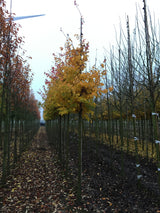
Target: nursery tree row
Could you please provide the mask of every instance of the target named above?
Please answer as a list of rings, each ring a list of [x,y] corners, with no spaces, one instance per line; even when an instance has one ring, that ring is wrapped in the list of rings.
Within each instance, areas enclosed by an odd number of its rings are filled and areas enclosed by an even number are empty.
[[[60,48],[61,50],[58,56],[54,54],[54,60],[55,64],[50,73],[47,74],[49,80],[46,81],[46,85],[43,96],[44,102],[44,119],[47,120],[47,129],[50,140],[55,146],[58,152],[60,161],[65,163],[66,171],[68,167],[69,137],[69,130],[74,130],[79,135],[78,144],[79,162],[78,169],[79,173],[78,178],[78,198],[80,201],[81,193],[82,151],[82,141],[84,134],[95,139],[95,149],[98,153],[98,144],[105,143],[111,147],[121,150],[121,170],[123,175],[123,152],[133,153],[136,157],[137,179],[139,183],[142,176],[140,172],[139,158],[140,154],[144,157],[155,156],[159,177],[160,184],[160,164],[159,147],[160,139],[158,122],[160,107],[160,101],[159,97],[160,87],[160,57],[158,26],[153,23],[145,0],[143,0],[143,9],[137,12],[135,19],[135,26],[132,34],[130,29],[129,16],[126,19],[126,28],[125,30],[120,27],[120,32],[116,34],[117,41],[117,45],[111,48],[105,56],[98,68],[94,66],[90,69],[86,68],[89,50],[88,49],[89,45],[82,38],[82,33],[80,32],[80,43],[78,47],[74,47],[74,43],[69,37],[64,48]],[[75,128],[78,124],[78,130]]]
[[[129,16],[126,17],[126,28],[125,30],[120,27],[120,32],[116,34],[117,40],[117,46],[110,49],[109,53],[106,57],[106,66],[111,75],[110,79],[106,78],[106,88],[110,85],[112,85],[114,89],[112,94],[107,94],[106,98],[100,100],[99,109],[99,117],[103,120],[108,119],[110,127],[113,119],[119,119],[119,135],[122,152],[124,149],[124,142],[127,141],[127,149],[129,149],[129,139],[131,136],[135,144],[135,153],[137,157],[137,165],[139,165],[139,153],[138,146],[141,140],[144,148],[144,142],[146,148],[145,155],[147,158],[149,154],[148,150],[150,143],[151,145],[150,153],[155,151],[158,173],[160,172],[160,158],[159,154],[160,148],[159,149],[160,140],[158,119],[159,121],[160,103],[160,63],[159,56],[160,52],[159,28],[158,21],[153,21],[145,0],[143,0],[143,8],[139,10],[137,8],[137,13],[135,19],[135,26],[132,34],[130,28]],[[132,131],[130,131],[130,125],[132,125]]]
[[[0,177],[2,184],[4,184],[8,175],[10,174],[10,170],[16,163],[21,154],[26,148],[38,127],[37,122],[40,118],[38,106],[33,93],[30,88],[31,83],[32,79],[32,74],[28,63],[26,59],[25,53],[22,49],[23,40],[18,34],[19,28],[17,24],[13,22],[13,19],[9,13],[6,9],[5,1],[1,0],[0,3],[0,70]],[[21,51],[21,55],[17,54]]]

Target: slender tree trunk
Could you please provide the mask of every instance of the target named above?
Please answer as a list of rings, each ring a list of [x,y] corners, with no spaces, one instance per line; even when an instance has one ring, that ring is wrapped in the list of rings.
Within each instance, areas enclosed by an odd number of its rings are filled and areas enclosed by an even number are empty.
[[[83,139],[82,134],[82,108],[79,113],[79,134],[78,149],[78,183],[77,196],[77,200],[79,204],[81,201],[81,190],[82,174],[82,137]]]
[[[18,131],[18,123],[17,116],[15,116],[15,126],[14,139],[14,164],[18,163],[17,162],[17,145]]]
[[[69,118],[69,114],[67,114],[67,122],[66,137],[66,176],[68,176],[68,171],[69,157],[69,131],[70,125]]]
[[[59,146],[58,151],[59,149],[58,153],[60,162],[62,162],[62,118],[63,117],[59,116],[59,143],[58,148]]]

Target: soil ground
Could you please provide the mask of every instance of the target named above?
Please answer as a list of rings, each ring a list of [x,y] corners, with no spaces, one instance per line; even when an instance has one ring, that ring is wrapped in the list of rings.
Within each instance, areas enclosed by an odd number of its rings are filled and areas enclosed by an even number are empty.
[[[133,213],[156,213],[160,212],[160,191],[157,182],[157,167],[153,162],[149,162],[144,159],[140,159],[139,174],[143,175],[142,176],[138,185],[137,176],[136,159],[132,156],[123,153],[123,159],[124,171],[122,176],[121,171],[121,152],[110,149],[104,145],[100,145],[97,154],[95,151],[95,147],[90,138],[85,138],[83,146],[83,163],[82,186],[82,201],[81,205],[76,205],[76,195],[75,191],[77,182],[77,150],[76,135],[70,135],[70,150],[73,150],[70,154],[69,169],[70,167],[70,175],[67,179],[64,174],[64,171],[58,160],[54,147],[50,147],[47,137],[45,127],[41,127],[32,142],[32,146],[25,152],[23,154],[17,167],[14,169],[9,177],[5,188],[1,189],[0,194],[4,196],[1,205],[2,207],[0,212],[6,213],[35,213],[44,212],[48,213],[83,212],[122,213],[126,212]]]

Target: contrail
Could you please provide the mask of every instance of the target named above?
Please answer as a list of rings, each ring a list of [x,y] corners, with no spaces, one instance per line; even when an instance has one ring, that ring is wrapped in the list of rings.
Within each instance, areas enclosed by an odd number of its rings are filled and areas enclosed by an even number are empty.
[[[35,15],[25,16],[13,17],[13,21],[17,21],[18,20],[31,18],[43,16],[45,16],[45,14],[38,14],[40,15]],[[7,18],[7,22],[9,19],[10,18]]]
[[[13,19],[14,21],[23,19],[32,18],[36,17],[45,16],[45,14],[42,14],[38,15],[25,16],[13,17]]]

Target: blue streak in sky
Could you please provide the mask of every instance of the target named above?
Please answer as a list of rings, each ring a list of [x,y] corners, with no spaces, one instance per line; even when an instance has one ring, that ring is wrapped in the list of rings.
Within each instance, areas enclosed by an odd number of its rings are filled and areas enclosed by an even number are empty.
[[[13,17],[14,22],[15,21],[23,19],[33,18],[36,17],[45,16],[45,14],[39,14],[41,15],[37,15],[25,16]]]
[[[39,15],[35,15],[25,16],[13,17],[13,21],[15,21],[23,19],[35,18],[36,17],[45,16],[45,14],[41,14]],[[6,21],[9,21],[10,18],[7,18]]]

